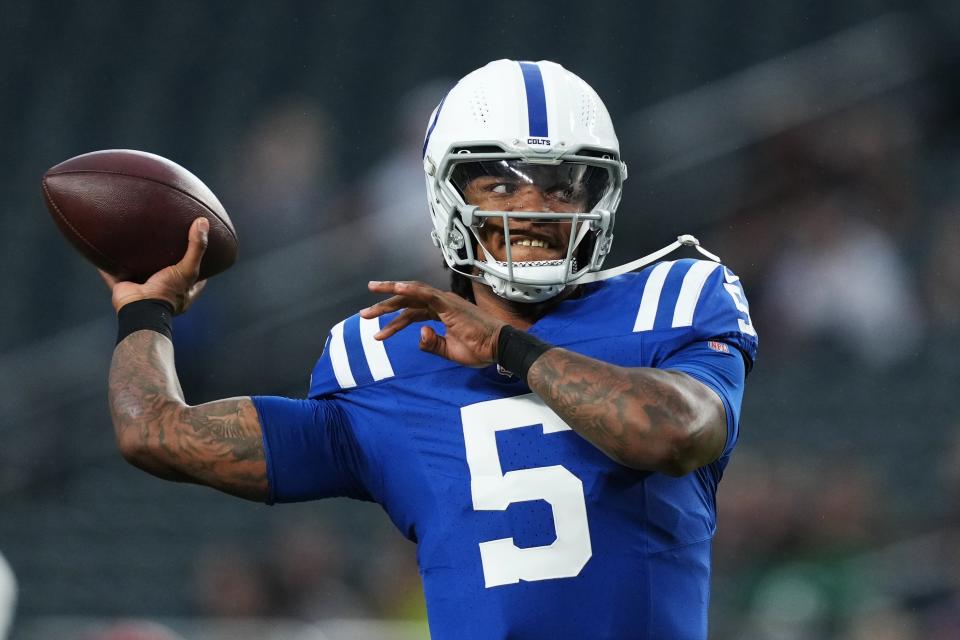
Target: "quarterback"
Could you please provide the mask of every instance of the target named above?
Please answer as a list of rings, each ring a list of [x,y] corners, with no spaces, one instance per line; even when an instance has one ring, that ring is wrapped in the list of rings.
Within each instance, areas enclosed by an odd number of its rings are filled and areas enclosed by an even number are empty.
[[[415,543],[434,638],[632,638],[682,640],[707,638],[711,539],[716,529],[716,488],[736,443],[745,377],[755,358],[757,340],[739,278],[713,257],[654,262],[682,244],[699,247],[690,235],[644,259],[604,272],[626,169],[609,115],[599,97],[583,80],[555,63],[499,60],[467,75],[450,91],[428,120],[422,156],[434,242],[452,273],[451,292],[414,282],[369,282],[382,301],[333,326],[312,375],[307,399],[246,396],[191,406],[184,401],[175,370],[169,316],[186,310],[203,284],[195,282],[206,241],[206,221],[195,221],[183,261],[158,273],[143,285],[109,280],[120,327],[109,379],[110,406],[120,450],[131,463],[162,478],[204,484],[245,498],[273,503],[343,496],[379,503],[402,533]]]

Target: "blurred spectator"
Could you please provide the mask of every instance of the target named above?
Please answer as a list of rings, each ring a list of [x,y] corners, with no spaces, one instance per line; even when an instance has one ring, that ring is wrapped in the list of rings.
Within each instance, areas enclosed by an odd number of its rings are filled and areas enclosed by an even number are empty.
[[[941,512],[943,517],[935,533],[937,544],[930,545],[931,552],[926,564],[934,569],[931,573],[935,579],[929,581],[932,585],[925,594],[928,606],[924,616],[926,629],[925,638],[932,640],[955,640],[960,638],[960,428],[955,427],[951,439],[945,443],[938,465],[938,477],[943,489],[941,493],[944,503]]]
[[[6,640],[13,621],[17,598],[17,584],[15,576],[10,566],[2,554],[0,554],[0,640]]]
[[[852,619],[845,640],[920,640],[925,637],[932,640],[932,636],[921,636],[919,625],[915,615],[900,608],[890,607],[883,609],[866,609]],[[941,640],[947,640],[946,636]]]
[[[797,130],[791,142],[793,149],[785,152],[783,169],[789,171],[806,164],[805,185],[811,194],[821,191],[825,181],[839,181],[846,184],[871,206],[864,212],[872,223],[889,233],[905,236],[915,229],[918,214],[912,176],[917,159],[915,151],[920,135],[917,119],[909,107],[890,99],[878,99],[841,112]]]
[[[883,540],[876,478],[870,469],[839,457],[814,462],[795,457],[788,460],[763,460],[741,450],[718,495],[723,515],[714,546],[718,572],[728,576],[715,591],[718,602],[742,611],[742,623],[718,620],[724,636],[779,640],[837,637],[847,618],[873,600],[876,585],[872,584],[858,559],[863,552]]]
[[[800,519],[805,530],[802,536],[809,548],[815,549],[820,557],[845,556],[864,550],[872,544],[888,542],[881,537],[886,530],[881,500],[882,491],[878,474],[852,455],[836,455],[807,464],[807,472],[817,480],[810,485],[804,504],[808,506],[801,511]]]
[[[960,327],[960,200],[947,206],[935,218],[932,228],[931,243],[925,271],[924,284],[924,292],[932,326],[937,330],[948,332],[956,332]]]
[[[916,239],[918,211],[911,175],[918,130],[911,111],[893,101],[877,100],[790,130],[761,143],[752,152],[752,176],[726,231],[720,233],[716,246],[729,247],[738,257],[738,271],[745,280],[761,283],[761,290],[752,290],[756,320],[775,359],[815,343],[824,343],[875,368],[897,363],[916,353],[925,334],[925,319],[909,262],[903,256]]]
[[[195,564],[194,591],[196,604],[200,614],[205,616],[234,618],[264,616],[270,612],[272,598],[263,568],[257,558],[240,549],[215,545],[203,550]]]
[[[826,339],[857,356],[867,365],[882,366],[897,362],[916,352],[924,327],[908,268],[891,238],[868,218],[872,207],[857,193],[841,189],[811,195],[794,204],[785,223],[789,233],[787,243],[773,265],[767,282],[769,315],[777,320],[772,328],[784,344],[802,344],[812,339]]]
[[[146,621],[131,621],[118,622],[84,636],[84,640],[184,640],[181,636],[164,626],[154,622]]]
[[[742,571],[758,564],[765,564],[772,558],[793,548],[799,518],[797,508],[803,501],[802,489],[809,476],[796,465],[763,458],[747,449],[737,451],[737,460],[725,474],[722,488],[718,493],[718,511],[721,515],[714,545],[714,554],[719,568]]]
[[[334,213],[333,166],[330,161],[337,156],[328,116],[318,105],[306,99],[291,97],[273,104],[253,123],[231,156],[225,159],[231,179],[224,193],[225,204],[237,228],[242,256],[253,256],[320,231],[337,221]]]
[[[925,619],[926,633],[924,637],[928,640],[957,640],[960,636],[960,588],[956,588],[953,593],[926,615]]]
[[[329,118],[317,104],[305,98],[289,97],[270,104],[250,126],[240,141],[224,161],[225,185],[220,194],[237,232],[240,250],[239,260],[247,260],[316,234],[339,221],[338,205],[333,188],[331,159],[336,157]],[[190,313],[179,316],[175,321],[175,339],[182,384],[188,398],[205,397],[209,383],[211,337],[220,331],[234,329],[237,321],[247,319],[251,312],[241,306],[252,294],[251,283],[227,279],[219,280],[192,308]],[[222,309],[231,309],[229,317],[223,316]],[[244,289],[239,292],[230,287],[231,283]],[[344,256],[349,254],[349,247],[344,247]]]
[[[426,125],[432,112],[450,87],[450,82],[435,80],[417,86],[402,99],[396,114],[397,141],[392,149],[379,156],[381,160],[376,164],[362,181],[362,198],[366,202],[364,223],[370,231],[364,235],[376,242],[377,252],[387,263],[402,269],[395,277],[403,279],[414,278],[446,285],[444,274],[436,267],[444,261],[430,239],[432,227],[425,198],[422,153]]]
[[[944,441],[941,457],[936,471],[942,492],[941,498],[942,502],[943,525],[949,527],[957,527],[960,533],[960,427],[954,427],[954,433]]]
[[[276,531],[270,546],[269,566],[274,587],[275,612],[281,616],[309,620],[318,620],[334,617],[367,617],[371,612],[363,595],[349,580],[349,567],[343,542],[327,528],[300,519],[282,524]]]
[[[426,606],[422,583],[416,561],[416,546],[393,531],[377,540],[378,552],[374,561],[368,563],[365,569],[364,584],[368,599],[375,604],[378,616],[386,619],[426,621]]]
[[[385,537],[376,543],[378,554],[370,555],[365,552],[373,542],[368,538],[347,541],[329,527],[301,518],[293,518],[276,526],[269,542],[250,551],[222,545],[205,549],[195,563],[195,598],[200,615],[218,618],[284,618],[313,621],[336,618],[378,618],[415,621],[426,621],[426,609],[413,546],[394,532],[373,531],[373,535]]]

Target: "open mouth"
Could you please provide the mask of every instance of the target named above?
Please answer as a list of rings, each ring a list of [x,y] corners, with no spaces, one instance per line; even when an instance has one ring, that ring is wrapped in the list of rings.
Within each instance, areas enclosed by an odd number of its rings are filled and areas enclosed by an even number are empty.
[[[544,225],[525,225],[519,228],[509,230],[509,253],[513,262],[535,262],[561,260],[565,257],[567,249],[567,241],[565,229]],[[507,243],[508,238],[501,226],[486,225],[480,232],[480,239],[488,258],[501,262],[506,262],[508,250]]]
[[[545,234],[532,233],[525,231],[510,234],[510,251],[512,259],[516,262],[552,260],[562,258],[562,250],[554,240]],[[506,250],[505,245],[502,251],[503,255],[495,256],[498,260],[506,260]],[[500,239],[505,242],[505,237]]]
[[[511,241],[511,247],[529,247],[546,248],[549,246],[547,242],[543,240],[537,239],[524,238]]]

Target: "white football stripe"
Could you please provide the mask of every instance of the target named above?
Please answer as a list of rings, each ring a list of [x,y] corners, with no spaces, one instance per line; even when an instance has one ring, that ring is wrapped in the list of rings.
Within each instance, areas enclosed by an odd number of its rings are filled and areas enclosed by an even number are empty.
[[[693,264],[684,277],[673,316],[672,327],[692,326],[693,322],[693,316],[703,288],[707,279],[714,270],[720,267],[720,263],[705,261],[698,261]]]
[[[331,361],[335,377],[341,388],[355,387],[356,383],[351,370],[344,340],[343,330],[345,321],[341,321],[331,329],[330,352]]]
[[[375,381],[395,376],[383,342],[375,340],[373,336],[380,330],[379,318],[368,319],[360,318],[360,331],[362,347],[372,376]]]
[[[636,332],[649,330],[653,329],[662,290],[666,276],[674,263],[670,261],[660,263],[652,270],[644,287],[640,305],[633,331]]]

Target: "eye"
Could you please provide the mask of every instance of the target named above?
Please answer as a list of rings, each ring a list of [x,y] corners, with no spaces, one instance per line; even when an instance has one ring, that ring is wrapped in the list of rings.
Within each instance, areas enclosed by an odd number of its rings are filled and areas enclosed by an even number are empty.
[[[514,184],[505,182],[498,182],[490,185],[488,188],[492,193],[501,194],[501,195],[512,194],[516,190],[516,186]]]

